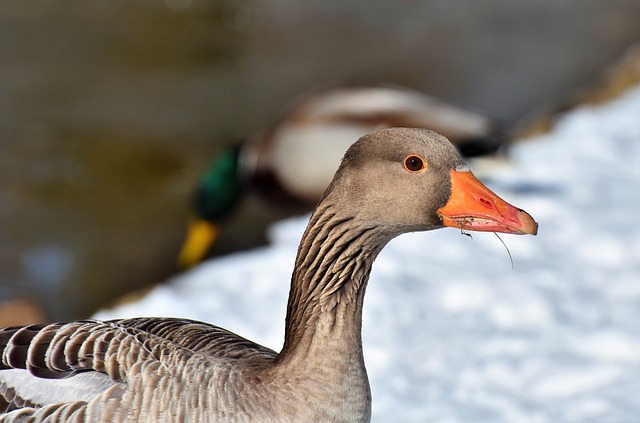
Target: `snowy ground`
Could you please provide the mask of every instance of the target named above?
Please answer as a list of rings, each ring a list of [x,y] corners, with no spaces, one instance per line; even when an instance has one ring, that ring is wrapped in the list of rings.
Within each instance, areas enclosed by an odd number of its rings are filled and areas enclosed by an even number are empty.
[[[541,226],[537,237],[502,236],[513,256],[514,269],[503,246],[493,234],[474,234],[472,240],[451,229],[402,236],[389,244],[376,261],[365,301],[363,337],[366,361],[372,388],[374,422],[475,422],[500,423],[593,422],[640,423],[640,86],[615,102],[599,107],[578,109],[560,120],[551,134],[522,144],[512,150],[512,165],[494,169],[484,181],[504,199],[530,212]],[[306,217],[282,222],[272,228],[273,246],[212,260],[156,289],[139,302],[96,314],[98,318],[150,315],[188,317],[215,323],[277,350],[281,347],[289,278],[298,241],[306,223]]]

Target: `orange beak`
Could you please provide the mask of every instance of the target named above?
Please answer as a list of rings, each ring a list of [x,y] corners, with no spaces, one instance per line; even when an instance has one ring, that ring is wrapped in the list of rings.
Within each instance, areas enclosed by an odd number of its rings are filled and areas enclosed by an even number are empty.
[[[538,225],[530,215],[524,211],[509,204],[483,185],[470,171],[451,171],[452,192],[447,204],[438,210],[444,225],[465,230],[537,235]]]

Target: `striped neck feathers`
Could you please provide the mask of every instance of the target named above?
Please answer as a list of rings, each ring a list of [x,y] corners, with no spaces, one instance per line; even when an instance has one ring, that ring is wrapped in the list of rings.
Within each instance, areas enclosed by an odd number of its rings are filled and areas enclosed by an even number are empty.
[[[335,333],[319,333],[325,326],[317,324],[322,319],[329,319],[332,330],[340,328],[357,336],[359,341],[361,330],[361,320],[363,299],[372,264],[379,252],[393,236],[388,235],[381,228],[360,223],[356,217],[348,215],[334,204],[323,202],[316,210],[310,220],[299,247],[290,291],[285,334],[285,342],[282,354],[286,354],[297,347],[303,340],[325,335],[336,337]]]

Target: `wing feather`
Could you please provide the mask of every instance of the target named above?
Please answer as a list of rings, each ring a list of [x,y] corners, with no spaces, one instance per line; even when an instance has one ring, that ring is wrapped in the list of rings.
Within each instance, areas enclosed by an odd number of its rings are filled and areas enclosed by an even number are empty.
[[[190,320],[167,318],[139,318],[107,321],[81,321],[0,329],[0,411],[28,415],[37,410],[38,415],[78,415],[85,412],[82,405],[99,395],[105,396],[105,404],[118,405],[119,401],[110,401],[111,396],[116,398],[122,394],[130,378],[140,372],[151,373],[149,380],[153,379],[153,370],[163,366],[173,365],[194,356],[204,360],[222,361],[239,359],[261,361],[273,360],[276,355],[274,351],[254,343],[216,326]],[[171,383],[165,380],[157,382]]]

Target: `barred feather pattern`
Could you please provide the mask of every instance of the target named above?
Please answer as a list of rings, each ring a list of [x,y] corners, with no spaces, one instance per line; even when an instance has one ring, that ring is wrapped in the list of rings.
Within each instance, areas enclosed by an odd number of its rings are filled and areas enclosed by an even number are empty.
[[[275,352],[215,326],[187,320],[162,318],[138,318],[103,322],[81,321],[65,324],[36,325],[5,329],[0,332],[1,369],[23,369],[38,378],[71,381],[89,372],[97,372],[107,376],[109,382],[104,390],[82,400],[51,404],[21,396],[17,387],[3,377],[6,372],[0,372],[0,405],[7,414],[0,417],[0,422],[28,421],[39,422],[81,422],[188,421],[197,416],[198,421],[208,421],[207,412],[215,419],[217,407],[232,406],[236,386],[229,386],[231,395],[225,396],[224,385],[233,382],[232,362],[243,362],[248,368],[273,361]]]
[[[213,325],[193,321],[167,318],[136,318],[102,322],[91,321],[9,328],[0,331],[0,396],[4,401],[0,422],[161,422],[194,421],[203,422],[366,421],[370,419],[370,392],[362,355],[360,335],[362,298],[374,257],[381,248],[374,229],[360,226],[332,206],[318,211],[311,220],[299,251],[294,286],[290,298],[285,348],[278,357],[275,352]],[[59,391],[78,393],[75,399],[23,392],[24,377],[6,376],[6,369],[18,369],[36,379],[52,380]],[[327,403],[309,400],[339,396],[342,401]],[[349,351],[348,357],[336,361],[337,352]],[[64,388],[59,385],[68,381],[70,386]],[[42,388],[50,395],[51,388]]]
[[[283,350],[287,350],[303,336],[304,329],[312,324],[312,320],[322,315],[323,311],[332,310],[339,304],[350,304],[357,311],[361,306],[359,297],[364,294],[364,288],[368,279],[372,264],[376,256],[389,239],[378,228],[363,225],[350,216],[345,216],[338,207],[330,203],[325,205],[321,204],[312,217],[305,233],[298,252],[292,281],[287,314],[287,336]],[[353,324],[355,329],[361,326],[357,316]]]
[[[358,224],[334,207],[323,207],[315,213],[301,242],[288,310],[285,346],[280,354],[213,325],[187,320],[167,318],[138,318],[102,322],[90,321],[9,328],[0,331],[0,410],[8,413],[0,417],[0,422],[167,422],[186,421],[209,422],[265,422],[306,421],[365,422],[370,419],[370,391],[363,360],[360,336],[362,297],[374,257],[382,247],[376,230]],[[45,386],[35,393],[23,389],[35,380],[49,380],[55,389]],[[322,399],[339,397],[337,402]]]

